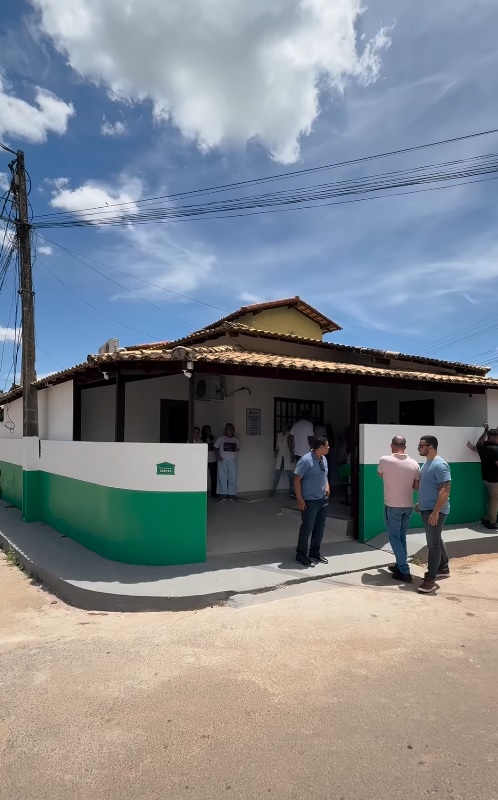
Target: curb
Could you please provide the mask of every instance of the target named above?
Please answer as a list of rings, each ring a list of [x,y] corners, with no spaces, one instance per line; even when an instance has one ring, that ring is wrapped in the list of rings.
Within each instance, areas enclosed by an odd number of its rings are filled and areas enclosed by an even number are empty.
[[[11,539],[0,530],[0,547],[4,552],[11,551],[25,572],[69,605],[88,611],[119,612],[181,611],[200,610],[227,602],[233,597],[239,595],[257,595],[277,591],[283,587],[368,571],[372,567],[352,570],[333,571],[329,573],[316,575],[309,574],[285,580],[274,586],[243,590],[239,589],[218,591],[203,595],[195,595],[180,597],[136,596],[103,592],[77,586],[60,578],[48,570],[33,563]],[[384,567],[393,561],[391,556],[386,563],[376,565],[375,569]]]

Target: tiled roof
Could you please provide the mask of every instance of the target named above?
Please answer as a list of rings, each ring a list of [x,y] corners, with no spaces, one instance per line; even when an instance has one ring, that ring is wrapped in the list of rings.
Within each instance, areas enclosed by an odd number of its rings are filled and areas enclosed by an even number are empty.
[[[343,329],[339,325],[332,320],[304,301],[298,296],[294,297],[244,306],[238,310],[229,314],[225,317],[207,326],[206,330],[218,327],[221,323],[233,321],[250,313],[257,313],[275,308],[284,307],[290,307],[295,309],[308,318],[320,326],[323,333],[329,333]]]
[[[180,339],[166,343],[168,349],[187,344],[192,344],[221,336],[227,332],[239,333],[252,337],[258,337],[295,343],[306,344],[322,349],[367,356],[412,362],[418,364],[451,369],[464,369],[468,374],[486,375],[489,371],[489,367],[429,358],[390,351],[383,351],[371,348],[327,342],[291,334],[279,333],[252,328],[242,323],[232,322],[220,322],[216,328],[209,327],[192,333]],[[143,345],[144,350],[160,348],[162,344]]]

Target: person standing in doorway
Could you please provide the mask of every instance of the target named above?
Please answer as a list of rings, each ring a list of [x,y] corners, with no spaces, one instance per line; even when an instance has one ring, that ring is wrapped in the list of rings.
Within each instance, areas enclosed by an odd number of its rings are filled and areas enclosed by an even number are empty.
[[[443,527],[450,510],[451,473],[449,465],[438,454],[438,439],[431,435],[421,437],[418,447],[419,454],[427,459],[420,472],[418,503],[415,509],[420,511],[425,526],[428,550],[428,570],[422,583],[418,588],[418,592],[427,594],[433,592],[437,587],[436,578],[449,577],[449,561],[445,545],[442,536]]]
[[[294,474],[294,489],[302,521],[300,529],[296,554],[296,561],[304,566],[312,566],[314,562],[327,564],[328,560],[320,552],[327,514],[330,491],[328,476],[327,455],[329,448],[328,440],[322,436],[312,440],[310,452],[304,455],[297,463]],[[308,544],[311,534],[311,545]]]
[[[283,472],[285,471],[287,475],[289,484],[289,492],[292,497],[293,493],[294,471],[293,455],[291,449],[291,439],[289,426],[284,422],[281,432],[277,434],[275,453],[276,460],[275,465],[275,475],[272,489],[269,496],[274,497]]]
[[[295,423],[291,429],[290,433],[292,437],[292,447],[295,460],[297,463],[301,457],[310,452],[314,435],[314,429],[308,412],[303,412],[298,422]]]
[[[207,444],[208,450],[208,470],[210,477],[210,494],[212,498],[215,498],[217,493],[217,459],[214,444],[215,446],[215,438],[212,434],[211,426],[207,425],[204,425],[201,430],[201,439],[203,443]]]
[[[498,430],[494,428],[490,430],[488,425],[485,423],[483,432],[475,446],[467,441],[467,447],[478,454],[481,461],[481,469],[482,479],[486,489],[488,497],[487,509],[485,516],[482,520],[482,524],[489,530],[496,530],[498,519]]]
[[[418,463],[406,454],[406,438],[398,435],[393,438],[391,444],[391,455],[383,456],[380,460],[378,467],[378,474],[383,479],[384,489],[385,519],[389,540],[396,562],[394,566],[389,568],[394,579],[406,582],[412,582],[413,578],[410,572],[407,559],[406,537],[413,509],[413,491],[418,489],[420,470]]]
[[[225,427],[224,435],[218,438],[214,445],[218,465],[217,474],[217,491],[219,502],[223,502],[227,499],[232,502],[237,502],[237,455],[240,449],[240,441],[235,435],[234,426],[229,422]]]
[[[199,427],[195,426],[193,430],[190,440],[189,438],[189,443],[202,443],[201,435],[201,431]]]

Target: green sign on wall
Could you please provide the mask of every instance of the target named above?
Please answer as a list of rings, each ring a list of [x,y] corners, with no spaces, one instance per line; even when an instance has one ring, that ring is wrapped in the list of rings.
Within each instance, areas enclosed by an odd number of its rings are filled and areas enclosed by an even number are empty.
[[[175,475],[175,465],[168,462],[163,462],[156,465],[157,475]]]

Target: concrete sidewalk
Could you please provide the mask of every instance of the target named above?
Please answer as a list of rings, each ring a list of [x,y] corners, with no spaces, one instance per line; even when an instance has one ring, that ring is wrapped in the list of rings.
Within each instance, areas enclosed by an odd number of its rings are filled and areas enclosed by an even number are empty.
[[[302,569],[294,560],[295,548],[289,548],[211,557],[205,563],[166,567],[137,566],[110,561],[87,549],[49,527],[39,523],[24,524],[18,510],[0,501],[0,544],[4,550],[11,549],[24,568],[68,603],[87,610],[121,611],[184,610],[207,607],[239,594],[271,591],[279,587],[327,577],[383,567],[394,561],[385,534],[364,545],[353,541],[325,544],[322,551],[330,563]],[[477,527],[448,528],[444,537],[451,557],[486,552],[498,552],[498,536]],[[423,531],[413,531],[408,536],[409,555],[413,557],[424,553],[425,537]]]

